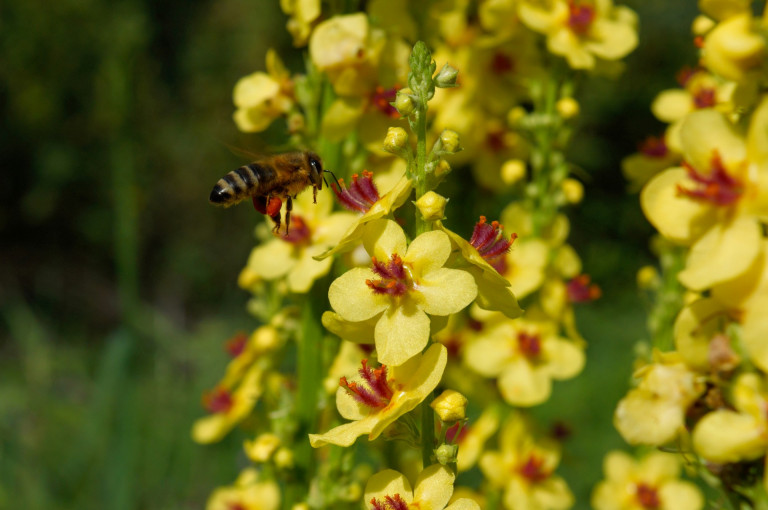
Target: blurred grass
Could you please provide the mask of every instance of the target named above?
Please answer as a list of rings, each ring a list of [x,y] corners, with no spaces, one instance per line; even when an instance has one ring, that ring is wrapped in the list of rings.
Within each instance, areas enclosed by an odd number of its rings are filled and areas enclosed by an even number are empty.
[[[292,51],[277,2],[214,1],[64,0],[15,0],[4,5],[0,43],[0,144],[6,169],[0,189],[0,375],[0,508],[49,509],[199,509],[213,486],[231,482],[243,460],[237,435],[215,446],[199,447],[188,438],[192,421],[201,414],[199,394],[217,381],[226,360],[220,344],[236,330],[254,326],[244,311],[246,295],[236,288],[235,278],[252,244],[251,230],[257,218],[246,206],[218,214],[205,200],[212,183],[241,160],[228,152],[227,145],[258,151],[266,139],[237,133],[231,120],[231,89],[237,78],[264,67],[265,49],[275,45],[294,69],[301,64],[300,54]],[[594,78],[584,83],[583,124],[571,151],[573,160],[590,175],[584,203],[572,211],[572,240],[606,298],[580,311],[579,323],[590,343],[587,370],[573,382],[557,384],[553,402],[537,411],[544,420],[564,419],[575,430],[561,469],[585,509],[590,488],[600,477],[600,460],[607,449],[622,445],[611,425],[612,407],[625,390],[630,371],[633,343],[644,334],[644,313],[634,291],[634,270],[653,259],[645,248],[650,230],[633,197],[626,195],[618,164],[641,139],[662,129],[649,113],[649,102],[660,89],[674,86],[674,72],[695,60],[686,24],[694,15],[695,4],[635,0],[626,2],[641,15],[641,46],[627,61],[627,71],[617,83]],[[458,184],[446,186],[455,219],[489,198]],[[279,140],[279,129],[265,135]]]

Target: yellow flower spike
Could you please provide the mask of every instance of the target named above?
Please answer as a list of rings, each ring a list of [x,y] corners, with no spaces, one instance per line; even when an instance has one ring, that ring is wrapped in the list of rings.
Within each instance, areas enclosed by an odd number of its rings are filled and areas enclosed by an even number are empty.
[[[703,64],[710,70],[726,79],[742,82],[754,75],[754,71],[758,70],[764,63],[766,54],[766,45],[764,39],[753,25],[757,24],[748,11],[721,22],[705,38],[703,57]]]
[[[331,268],[331,260],[318,261],[315,257],[337,244],[344,233],[355,220],[353,213],[331,213],[332,204],[329,196],[319,197],[314,205],[312,190],[308,189],[300,194],[294,202],[294,212],[292,218],[292,227],[288,235],[278,234],[271,240],[254,248],[249,257],[247,264],[247,274],[266,280],[285,279],[291,292],[300,293],[308,292],[315,280],[326,274]]]
[[[471,303],[477,295],[477,287],[473,277],[466,271],[442,267],[452,252],[449,237],[441,231],[427,232],[416,237],[408,247],[404,231],[394,221],[382,219],[371,222],[363,237],[365,249],[372,257],[372,268],[353,268],[334,281],[329,288],[329,301],[334,310],[345,320],[355,322],[365,321],[379,315],[374,334],[378,358],[384,364],[398,366],[423,349],[428,342],[430,331],[430,315],[447,316],[459,311]]]
[[[504,491],[503,500],[506,508],[523,508],[533,510],[566,510],[574,504],[574,497],[564,480],[553,473],[560,461],[559,448],[549,442],[537,441],[533,438],[526,422],[519,414],[513,413],[505,422],[501,430],[499,442],[500,451],[486,451],[480,459],[480,468],[491,485]]]
[[[643,508],[653,508],[673,510],[700,510],[704,504],[703,496],[694,484],[679,479],[680,471],[680,464],[676,456],[668,453],[652,452],[638,461],[621,451],[612,451],[604,458],[604,470],[605,480],[598,483],[593,492],[591,502],[594,510],[633,510]]]
[[[348,188],[337,190],[335,183],[331,184],[343,206],[364,213],[346,231],[335,247],[315,257],[316,260],[323,260],[337,253],[341,253],[351,250],[359,244],[366,230],[367,225],[388,215],[402,205],[409,197],[413,188],[413,181],[404,177],[400,179],[390,191],[380,196],[372,180],[372,173],[363,171],[363,176],[358,181],[353,177],[353,184]]]
[[[221,386],[204,395],[204,403],[211,414],[195,421],[192,430],[192,439],[201,444],[207,444],[219,441],[235,426],[245,418],[252,410],[264,390],[263,381],[265,370],[262,365],[257,363],[248,370],[237,388],[231,391]]]
[[[413,491],[407,478],[399,472],[389,469],[377,473],[371,477],[366,485],[364,498],[367,510],[407,510],[411,508],[420,508],[432,510],[480,510],[479,505],[473,500],[462,498],[448,504],[453,493],[453,484],[456,476],[446,467],[438,464],[434,464],[424,469],[419,475]]]
[[[498,378],[498,385],[504,399],[511,405],[526,407],[541,404],[549,398],[553,379],[561,380],[572,378],[582,370],[585,360],[583,348],[557,335],[557,324],[548,322],[533,322],[519,319],[515,321],[503,321],[483,330],[477,337],[464,351],[464,360],[467,366],[480,375],[491,378]]]
[[[768,392],[763,377],[755,373],[744,373],[737,379],[733,389],[735,410],[725,409],[716,410],[704,416],[697,424],[693,432],[693,444],[696,452],[709,461],[720,463],[730,463],[762,457],[768,449],[768,439],[764,433],[768,425],[768,419],[763,411],[768,403]]]
[[[468,401],[466,397],[460,393],[449,389],[444,391],[437,397],[433,401],[430,405],[443,422],[450,423],[459,421],[465,419],[466,415],[466,408]]]
[[[351,446],[359,436],[367,434],[370,441],[376,439],[384,430],[401,416],[413,409],[429,395],[439,383],[447,362],[447,350],[442,344],[432,344],[424,354],[417,354],[398,367],[380,367],[374,370],[367,366],[367,361],[363,359],[363,368],[354,376],[342,379],[336,394],[336,403],[340,414],[351,422],[338,426],[323,434],[309,434],[310,444],[316,448],[329,444]]]
[[[206,505],[206,510],[231,510],[235,508],[246,510],[277,510],[280,506],[280,489],[274,481],[258,481],[258,471],[252,468],[248,468],[241,473],[234,485],[216,489],[209,498]]]
[[[659,446],[674,440],[684,428],[685,411],[706,389],[701,376],[693,372],[683,361],[679,353],[668,353],[657,361],[640,369],[634,376],[641,379],[637,387],[629,392],[619,403],[614,415],[614,425],[625,440],[631,444],[642,444]]]

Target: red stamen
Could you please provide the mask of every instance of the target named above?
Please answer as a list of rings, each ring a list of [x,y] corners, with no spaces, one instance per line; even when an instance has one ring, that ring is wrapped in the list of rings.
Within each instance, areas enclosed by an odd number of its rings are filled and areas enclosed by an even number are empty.
[[[400,117],[399,113],[395,107],[390,104],[396,100],[397,87],[386,89],[378,85],[371,97],[371,104],[377,109],[389,117],[395,119]]]
[[[244,504],[237,502],[233,502],[235,503],[229,502],[231,503],[227,503],[227,510],[247,510],[247,508]]]
[[[297,215],[291,215],[291,224],[290,231],[283,235],[276,233],[274,235],[287,242],[297,245],[307,243],[311,237],[311,230],[301,216]]]
[[[518,347],[521,353],[530,360],[536,360],[541,355],[541,341],[538,334],[530,334],[526,332],[520,332],[517,336]]]
[[[503,226],[494,220],[489,226],[485,216],[480,216],[479,220],[476,224],[470,240],[470,244],[475,247],[480,255],[501,274],[506,269],[505,256],[512,244],[517,239],[517,234],[513,233],[508,240],[503,237]]]
[[[595,17],[595,13],[594,8],[590,5],[583,5],[577,0],[570,0],[569,5],[570,14],[568,24],[572,31],[579,35],[583,35],[588,32]]]
[[[693,68],[685,66],[676,74],[676,80],[681,87],[685,87],[690,80],[693,76],[701,71],[701,69]]]
[[[549,477],[550,473],[543,469],[544,460],[539,458],[534,455],[531,455],[525,464],[518,468],[518,472],[524,477],[532,483],[536,483],[544,481]]]
[[[243,351],[247,343],[248,337],[245,333],[239,332],[225,343],[225,349],[233,359],[240,355]]]
[[[202,399],[203,406],[212,414],[220,414],[227,413],[232,408],[234,401],[230,392],[224,388],[219,386],[212,390],[203,394]]]
[[[496,52],[493,57],[491,61],[491,69],[493,73],[499,75],[507,73],[513,71],[515,66],[515,62],[512,57],[504,53],[500,52]]]
[[[394,393],[387,379],[387,367],[383,365],[376,369],[371,369],[367,364],[367,358],[361,361],[362,367],[358,372],[361,376],[363,381],[359,383],[355,382],[350,382],[344,377],[340,377],[340,386],[346,389],[349,394],[357,401],[371,408],[376,409],[386,407],[389,403]]]
[[[498,153],[505,149],[507,146],[506,142],[504,138],[504,132],[500,130],[495,130],[487,133],[486,138],[486,144],[489,149],[490,150],[495,153]]]
[[[660,507],[661,503],[657,492],[655,488],[640,482],[636,488],[636,496],[637,500],[643,508],[650,509],[656,509]]]
[[[730,206],[740,199],[744,191],[742,183],[728,174],[717,151],[712,155],[710,171],[708,176],[701,174],[687,162],[683,162],[689,177],[700,186],[695,189],[687,189],[677,185],[677,192],[696,200],[706,201],[719,206]]]
[[[402,259],[397,254],[393,254],[388,263],[384,263],[377,260],[376,257],[372,257],[372,271],[382,279],[380,280],[366,280],[366,285],[378,294],[388,294],[394,296],[402,296],[412,286],[407,273],[404,268]]]
[[[700,109],[706,108],[710,108],[716,105],[716,89],[709,87],[700,87],[693,92],[693,100],[695,108]]]
[[[570,303],[582,303],[596,300],[601,297],[602,292],[599,286],[595,284],[590,284],[591,280],[590,276],[587,274],[581,274],[569,281],[567,285],[567,292]]]
[[[330,184],[334,192],[342,205],[346,208],[350,210],[366,213],[381,198],[375,185],[372,180],[373,173],[368,171],[363,171],[361,179],[357,174],[352,176],[352,184],[346,189],[343,179],[339,179],[340,189],[334,183]]]
[[[670,152],[663,137],[648,136],[640,145],[639,151],[647,157],[660,159],[664,157]]]

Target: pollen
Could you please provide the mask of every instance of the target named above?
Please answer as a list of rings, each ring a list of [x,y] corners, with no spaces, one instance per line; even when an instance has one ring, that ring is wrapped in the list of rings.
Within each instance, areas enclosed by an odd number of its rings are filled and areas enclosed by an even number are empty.
[[[230,392],[221,386],[203,394],[202,403],[206,410],[213,414],[225,414],[232,408],[234,401]]]
[[[376,369],[371,369],[367,363],[367,359],[363,359],[361,363],[363,367],[357,371],[363,380],[359,383],[355,382],[349,382],[346,377],[340,377],[340,386],[346,389],[349,394],[358,402],[372,409],[378,409],[386,407],[389,403],[393,395],[393,391],[387,380],[387,368],[385,364]]]
[[[744,190],[741,182],[728,174],[717,151],[712,154],[710,175],[703,175],[687,162],[683,162],[689,177],[699,186],[693,189],[688,189],[678,185],[677,189],[678,193],[696,200],[706,201],[719,206],[730,206],[740,199]]]
[[[479,220],[476,224],[474,228],[470,243],[488,263],[496,269],[499,273],[503,273],[506,269],[504,255],[508,252],[510,247],[517,237],[517,234],[512,233],[509,239],[505,239],[503,235],[503,225],[496,221],[492,221],[489,225],[485,216],[480,216]]]
[[[596,300],[600,298],[602,294],[601,288],[597,285],[591,283],[591,277],[587,274],[581,274],[569,281],[567,285],[567,292],[568,298],[571,303],[582,303]]]
[[[595,17],[595,11],[593,7],[589,5],[584,5],[577,0],[570,0],[569,5],[570,14],[569,17],[568,24],[572,31],[579,35],[583,35],[588,32]]]
[[[378,280],[366,280],[366,285],[370,288],[377,294],[387,294],[393,296],[401,296],[406,293],[408,289],[412,287],[412,283],[408,274],[399,255],[393,254],[388,263],[381,262],[372,256],[372,271],[382,279]]]
[[[372,180],[373,173],[368,171],[362,171],[362,178],[355,173],[352,177],[352,183],[349,187],[345,187],[343,179],[339,179],[339,187],[334,183],[330,184],[333,190],[341,204],[347,209],[364,213],[368,212],[373,205],[381,198],[375,184]]]

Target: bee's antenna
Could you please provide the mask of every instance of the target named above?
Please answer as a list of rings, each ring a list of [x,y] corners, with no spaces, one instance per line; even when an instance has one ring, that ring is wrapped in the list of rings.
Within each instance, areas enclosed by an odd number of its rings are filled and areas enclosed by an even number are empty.
[[[339,191],[341,191],[342,187],[339,181],[336,177],[334,173],[329,170],[325,169],[324,168],[323,173],[330,173],[333,177],[334,180],[338,187]],[[326,179],[325,180],[325,176],[323,176],[323,180],[327,186],[325,187],[329,187],[329,186]]]

